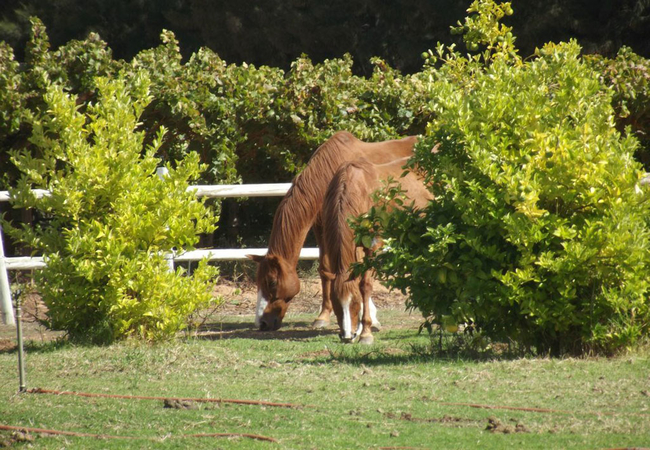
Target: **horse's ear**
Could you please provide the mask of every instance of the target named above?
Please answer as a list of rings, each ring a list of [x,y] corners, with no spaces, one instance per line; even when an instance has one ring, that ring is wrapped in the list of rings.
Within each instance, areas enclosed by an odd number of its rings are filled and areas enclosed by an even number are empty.
[[[281,265],[281,261],[285,261],[280,256],[272,254],[267,253],[264,257],[270,266],[277,266],[279,269],[282,264]]]
[[[264,255],[259,255],[248,254],[246,257],[257,263],[261,263],[265,257]]]

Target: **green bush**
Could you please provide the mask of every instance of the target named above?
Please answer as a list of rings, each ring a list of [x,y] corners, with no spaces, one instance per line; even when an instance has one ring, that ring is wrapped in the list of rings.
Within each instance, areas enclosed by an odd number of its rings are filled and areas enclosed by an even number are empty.
[[[632,158],[637,145],[634,137],[623,136],[615,129],[611,90],[600,83],[598,74],[581,59],[577,43],[547,44],[535,57],[523,62],[510,45],[515,41],[507,28],[499,27],[498,21],[510,4],[495,5],[492,1],[475,1],[470,10],[482,16],[462,26],[473,50],[483,43],[488,50],[471,57],[440,51],[441,67],[430,69],[429,107],[438,113],[417,148],[416,159],[436,198],[419,216],[407,208],[388,215],[383,208],[376,208],[358,226],[358,233],[383,235],[388,248],[370,262],[390,285],[408,293],[410,305],[438,324],[469,323],[468,330],[493,339],[511,340],[542,353],[614,352],[636,344],[650,329],[650,311],[648,299],[648,193],[640,187],[641,165]]]
[[[32,17],[32,34],[20,71],[9,46],[4,45],[0,52],[0,88],[0,110],[4,121],[0,125],[0,161],[8,163],[7,150],[23,148],[31,131],[30,116],[42,105],[46,87],[53,83],[76,95],[79,104],[85,105],[97,95],[94,80],[97,76],[115,77],[120,71],[131,73],[140,70],[148,71],[153,99],[142,115],[143,129],[156,130],[163,125],[168,131],[157,155],[172,164],[190,151],[196,151],[208,167],[201,177],[202,183],[286,181],[306,164],[314,149],[335,131],[345,129],[366,140],[385,140],[408,134],[424,133],[427,124],[437,112],[429,101],[430,78],[449,77],[449,81],[463,83],[463,72],[425,70],[405,77],[378,58],[371,60],[374,70],[370,78],[355,76],[352,71],[353,60],[349,55],[315,64],[305,56],[297,59],[287,72],[277,68],[228,64],[208,48],[200,49],[184,62],[173,32],[162,31],[160,46],[140,52],[129,62],[112,59],[111,49],[92,32],[85,40],[69,42],[57,49],[51,49],[45,28],[40,20]],[[597,57],[595,65],[606,83],[612,82],[618,91],[614,99],[619,124],[630,124],[640,137],[648,132],[645,110],[648,80],[647,61],[628,51],[622,51],[615,61]],[[500,18],[512,11],[481,3],[482,15],[473,10],[469,25],[459,24],[454,33],[465,33],[472,49],[479,46],[470,39],[490,39],[487,51],[506,55],[516,51],[511,29],[492,30],[481,26],[482,17]],[[18,176],[10,164],[0,183],[10,186]],[[155,138],[155,131],[145,136],[147,144]],[[435,53],[431,52],[424,57],[431,62]],[[639,156],[644,160],[646,151],[641,149]],[[454,64],[463,64],[463,59],[457,59]]]
[[[98,90],[96,103],[89,104],[83,114],[79,111],[75,97],[67,94],[59,86],[51,85],[44,97],[46,109],[34,118],[31,143],[38,151],[38,156],[27,151],[14,152],[12,159],[22,174],[16,188],[11,190],[15,207],[36,209],[43,219],[33,228],[27,224],[8,230],[12,236],[44,255],[47,266],[36,274],[38,288],[49,311],[47,325],[53,329],[67,331],[71,338],[103,343],[133,335],[149,340],[167,339],[183,327],[191,313],[214,302],[212,290],[216,269],[202,262],[191,278],[183,276],[183,270],[169,271],[165,255],[176,249],[191,248],[198,240],[197,233],[213,231],[216,218],[193,194],[187,192],[188,181],[200,176],[199,156],[191,152],[162,180],[155,174],[159,160],[155,156],[164,138],[164,129],[160,131],[150,146],[144,146],[144,131],[136,131],[140,116],[151,100],[149,93],[150,81],[143,72],[132,77],[119,76],[114,81],[98,77],[94,82]],[[49,189],[52,195],[36,198],[31,188]]]
[[[20,125],[21,117],[21,97],[18,91],[19,79],[19,64],[15,61],[12,49],[4,43],[0,41],[0,90],[3,94],[0,97],[0,138],[8,134],[17,131]]]
[[[624,130],[626,126],[639,140],[641,144],[635,155],[637,159],[643,163],[646,170],[650,170],[650,60],[637,55],[630,48],[624,47],[619,50],[616,58],[612,59],[605,58],[599,55],[590,55],[585,58],[599,73],[603,84],[611,86],[614,91],[613,104],[616,114],[616,121],[619,129]]]
[[[157,155],[166,161],[173,162],[183,159],[188,152],[196,152],[207,167],[202,176],[202,181],[211,184],[234,182],[238,179],[235,150],[238,143],[243,139],[237,128],[236,113],[233,107],[230,92],[224,88],[224,80],[228,80],[226,63],[208,49],[201,49],[183,64],[178,42],[171,31],[163,31],[161,35],[162,44],[158,47],[140,52],[130,64],[128,70],[146,71],[150,76],[152,101],[141,117],[146,130],[156,130],[163,125],[168,131]],[[150,141],[156,136],[151,131],[145,140]]]

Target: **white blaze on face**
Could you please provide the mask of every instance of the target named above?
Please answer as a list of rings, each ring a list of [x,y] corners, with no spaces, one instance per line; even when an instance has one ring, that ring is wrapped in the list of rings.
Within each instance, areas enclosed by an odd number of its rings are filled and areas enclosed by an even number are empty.
[[[267,299],[264,298],[262,291],[258,289],[258,295],[256,308],[255,325],[255,326],[259,328],[260,324],[261,318],[266,307],[267,307],[268,303]]]

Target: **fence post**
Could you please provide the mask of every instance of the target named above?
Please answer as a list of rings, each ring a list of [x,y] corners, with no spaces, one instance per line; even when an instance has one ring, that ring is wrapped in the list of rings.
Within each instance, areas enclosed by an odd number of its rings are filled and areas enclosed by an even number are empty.
[[[5,262],[5,257],[3,239],[2,225],[0,223],[0,310],[4,324],[12,326],[15,326],[16,323],[14,318],[12,301],[9,283],[8,273]]]
[[[169,268],[169,272],[174,272],[174,255],[173,249],[171,253],[164,255],[164,257],[167,262],[168,268]],[[165,177],[167,176],[169,172],[167,168],[168,167],[161,166],[156,169],[156,173],[159,178],[159,179],[164,181]]]
[[[22,393],[26,392],[25,372],[24,357],[23,335],[22,328],[22,291],[16,291],[16,321],[18,353],[19,386],[19,392]]]

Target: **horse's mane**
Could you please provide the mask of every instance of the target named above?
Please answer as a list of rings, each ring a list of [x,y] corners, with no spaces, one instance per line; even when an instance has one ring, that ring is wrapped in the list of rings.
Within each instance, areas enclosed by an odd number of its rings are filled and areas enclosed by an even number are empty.
[[[363,158],[343,165],[336,173],[330,184],[326,194],[323,209],[324,244],[329,257],[332,272],[338,275],[344,275],[343,280],[348,279],[345,275],[351,264],[357,260],[356,254],[357,248],[354,242],[354,234],[347,221],[351,217],[360,215],[368,211],[372,203],[371,194],[377,186],[376,184],[377,174],[373,164]]]
[[[357,140],[353,135],[347,132],[337,132],[315,151],[305,169],[298,175],[294,179],[291,187],[280,204],[274,217],[273,226],[269,240],[268,254],[279,255],[289,260],[297,259],[300,250],[309,230],[316,220],[321,210],[322,202],[324,196],[332,175],[345,159],[346,148]]]

